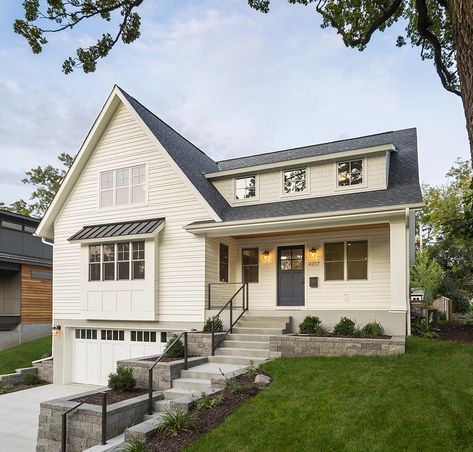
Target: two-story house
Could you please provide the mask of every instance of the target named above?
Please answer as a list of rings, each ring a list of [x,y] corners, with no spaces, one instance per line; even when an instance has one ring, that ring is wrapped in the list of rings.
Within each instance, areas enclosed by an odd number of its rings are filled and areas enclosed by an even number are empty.
[[[362,324],[375,320],[381,322],[387,334],[404,335],[408,332],[408,276],[414,233],[414,211],[423,205],[418,177],[416,130],[409,129],[215,162],[119,87],[115,87],[90,131],[60,189],[36,233],[54,243],[54,323],[61,325],[61,332],[53,341],[55,382],[103,383],[117,360],[161,351],[169,331],[201,329],[205,320],[243,283],[248,283],[249,312],[262,316],[290,315],[294,328],[307,315],[318,315],[328,328],[345,315]]]

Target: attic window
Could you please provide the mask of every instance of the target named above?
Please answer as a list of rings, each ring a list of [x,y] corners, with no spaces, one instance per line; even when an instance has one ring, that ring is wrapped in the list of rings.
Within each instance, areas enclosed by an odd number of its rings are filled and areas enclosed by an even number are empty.
[[[338,186],[341,187],[355,185],[359,185],[363,183],[363,159],[347,161],[337,163]]]
[[[146,165],[137,166],[108,171],[100,173],[100,207],[108,207],[144,203],[146,200]]]
[[[252,198],[256,197],[256,176],[248,176],[244,177],[238,178],[235,181],[235,198],[238,200]]]
[[[290,193],[299,193],[307,191],[307,173],[306,169],[291,169],[283,172],[283,192],[287,194]]]

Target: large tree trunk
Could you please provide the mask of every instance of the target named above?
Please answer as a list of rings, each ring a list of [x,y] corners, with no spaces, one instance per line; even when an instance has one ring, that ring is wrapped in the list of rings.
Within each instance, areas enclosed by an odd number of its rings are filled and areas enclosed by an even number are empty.
[[[470,145],[470,153],[473,167],[473,0],[448,0],[448,4],[456,46],[456,52],[457,66],[461,84],[462,99],[466,118],[466,124]]]

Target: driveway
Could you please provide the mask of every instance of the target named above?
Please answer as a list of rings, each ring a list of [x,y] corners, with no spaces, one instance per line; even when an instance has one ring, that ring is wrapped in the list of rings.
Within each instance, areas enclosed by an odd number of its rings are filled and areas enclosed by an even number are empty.
[[[98,386],[82,385],[78,384],[64,385],[49,384],[0,396],[0,450],[11,452],[34,452],[36,447],[38,420],[41,402],[96,389]]]

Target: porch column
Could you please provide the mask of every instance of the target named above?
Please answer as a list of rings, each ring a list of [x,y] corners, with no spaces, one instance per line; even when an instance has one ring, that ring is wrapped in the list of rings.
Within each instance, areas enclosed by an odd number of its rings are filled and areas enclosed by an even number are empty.
[[[390,308],[390,312],[406,312],[408,304],[408,270],[409,272],[408,255],[407,230],[405,220],[390,222],[390,299],[391,297]]]

